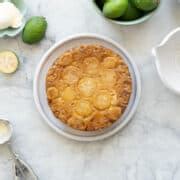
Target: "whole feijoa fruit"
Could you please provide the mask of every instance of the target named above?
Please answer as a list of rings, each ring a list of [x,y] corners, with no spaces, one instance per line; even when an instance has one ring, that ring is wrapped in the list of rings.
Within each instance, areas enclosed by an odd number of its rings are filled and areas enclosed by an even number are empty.
[[[129,2],[128,7],[126,11],[121,17],[122,20],[128,21],[137,19],[142,16],[142,12],[134,6],[132,2],[129,0]]]
[[[103,12],[104,16],[109,17],[107,18],[115,19],[120,17],[124,14],[128,7],[128,0],[109,0],[105,2],[103,8]]]
[[[158,7],[158,6],[160,2],[160,0],[132,0],[132,1],[137,8],[144,11],[151,11]]]
[[[47,22],[45,18],[41,16],[35,16],[31,18],[27,21],[27,22],[23,30],[22,37],[23,41],[28,44],[32,44],[36,43],[40,41],[44,38],[47,27]]]

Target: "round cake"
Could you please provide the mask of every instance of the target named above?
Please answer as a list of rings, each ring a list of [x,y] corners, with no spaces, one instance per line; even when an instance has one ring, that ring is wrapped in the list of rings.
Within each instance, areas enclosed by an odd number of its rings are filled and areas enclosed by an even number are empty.
[[[46,90],[48,102],[51,109],[55,116],[62,122],[75,129],[83,131],[93,131],[105,128],[110,126],[121,117],[127,106],[132,92],[132,81],[128,67],[121,57],[121,56],[111,50],[100,45],[82,45],[82,46],[72,49],[59,56],[49,70],[46,79]]]

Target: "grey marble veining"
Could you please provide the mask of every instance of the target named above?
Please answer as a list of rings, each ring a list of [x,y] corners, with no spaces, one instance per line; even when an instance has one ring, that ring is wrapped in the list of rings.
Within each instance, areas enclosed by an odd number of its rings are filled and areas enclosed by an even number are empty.
[[[19,37],[12,39],[8,38],[0,39],[0,50],[5,49],[11,49],[17,52],[20,58],[21,64],[20,69],[14,75],[0,75],[0,116],[6,117],[10,120],[14,127],[13,147],[33,168],[41,180],[150,180],[180,180],[180,97],[175,95],[165,88],[159,79],[151,52],[152,47],[159,43],[168,32],[180,25],[180,7],[175,0],[163,0],[161,8],[153,18],[143,24],[127,27],[114,25],[104,19],[95,12],[90,0],[42,0],[30,1],[26,0],[28,7],[28,13],[27,17],[34,15],[41,15],[46,17],[48,22],[48,30],[46,38],[39,44],[31,46],[24,44]],[[86,33],[84,32],[97,33],[109,37],[121,44],[127,49],[137,64],[141,74],[142,82],[142,98],[137,112],[132,121],[123,131],[108,139],[103,141],[90,143],[84,143],[68,140],[60,136],[47,126],[42,119],[37,111],[33,100],[32,91],[33,78],[36,67],[45,51],[56,42],[69,35],[76,33]],[[12,180],[11,159],[6,147],[0,147],[0,180]]]

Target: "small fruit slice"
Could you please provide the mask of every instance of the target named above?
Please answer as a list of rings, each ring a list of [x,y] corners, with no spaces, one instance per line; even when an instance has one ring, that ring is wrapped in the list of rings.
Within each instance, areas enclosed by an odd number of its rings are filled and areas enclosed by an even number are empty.
[[[75,99],[76,95],[76,94],[73,88],[72,87],[69,87],[65,88],[65,89],[62,93],[62,99],[67,102],[73,101]]]
[[[80,75],[80,69],[73,66],[69,66],[65,68],[63,74],[63,78],[66,82],[68,84],[72,84],[76,83],[79,79]]]
[[[87,57],[89,58],[85,58],[83,64],[85,65],[83,65],[85,70],[88,74],[93,75],[97,74],[97,73],[99,70],[99,60],[95,57]]]
[[[107,17],[113,19],[118,18],[124,14],[128,7],[128,0],[110,0],[106,2],[105,3],[103,7],[103,14]]]
[[[111,56],[104,58],[104,59],[102,63],[103,67],[108,69],[112,69],[116,67],[118,65],[119,61],[120,60],[116,57],[112,57]]]
[[[111,97],[109,93],[110,92],[103,91],[101,92],[99,92],[94,98],[93,103],[96,108],[100,110],[105,110],[103,109],[109,108],[109,107],[111,104]]]
[[[45,18],[40,16],[35,16],[28,20],[23,30],[22,36],[22,40],[26,43],[28,44],[32,44],[36,43],[40,41],[44,38],[47,27],[47,22]]]
[[[96,81],[92,78],[88,78],[86,77],[84,78],[79,81],[78,88],[80,92],[83,96],[88,97],[92,95],[93,95],[94,91],[95,93],[96,87]]]
[[[142,12],[134,6],[132,2],[130,0],[128,6],[128,7],[126,11],[121,18],[123,20],[127,21],[134,20],[138,18],[142,15]]]
[[[116,72],[111,69],[105,69],[107,70],[102,70],[104,71],[100,72],[101,82],[105,87],[113,87],[116,83],[117,79],[117,75]]]
[[[55,87],[49,87],[47,90],[47,96],[49,100],[50,100],[54,99],[58,97],[58,89]]]
[[[83,117],[87,117],[91,115],[93,111],[91,105],[88,101],[84,100],[80,100],[77,104],[75,108],[75,112],[79,115]]]
[[[0,72],[9,74],[15,72],[17,70],[18,66],[19,63],[18,58],[14,52],[10,51],[3,51],[1,52],[0,53]]]
[[[144,11],[151,11],[156,8],[157,8],[158,4],[159,6],[160,0],[132,0],[132,1],[137,8]]]

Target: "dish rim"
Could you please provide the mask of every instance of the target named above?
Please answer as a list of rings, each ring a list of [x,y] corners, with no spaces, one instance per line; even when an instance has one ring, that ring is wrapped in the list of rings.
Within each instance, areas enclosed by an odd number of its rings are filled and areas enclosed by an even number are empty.
[[[132,118],[137,108],[138,104],[140,100],[141,88],[141,84],[140,75],[136,65],[132,60],[131,58],[125,49],[120,46],[119,44],[108,38],[100,35],[90,33],[86,33],[82,34],[83,33],[79,34],[73,35],[63,39],[56,43],[45,53],[36,69],[33,85],[33,94],[35,103],[38,110],[45,121],[48,125],[58,133],[66,137],[67,138],[72,139],[78,141],[88,141],[86,142],[101,140],[109,137],[113,135],[125,127]],[[111,44],[124,53],[128,59],[129,63],[131,63],[134,74],[136,81],[136,90],[135,99],[131,108],[129,112],[123,122],[119,123],[119,125],[110,131],[103,134],[101,134],[97,136],[93,136],[87,137],[89,136],[84,136],[74,135],[64,131],[56,126],[51,122],[43,111],[41,106],[40,101],[38,94],[38,88],[39,90],[38,83],[40,73],[44,63],[46,62],[50,54],[51,54],[61,45],[70,41],[77,39],[81,39],[82,38],[93,38],[104,41]]]

